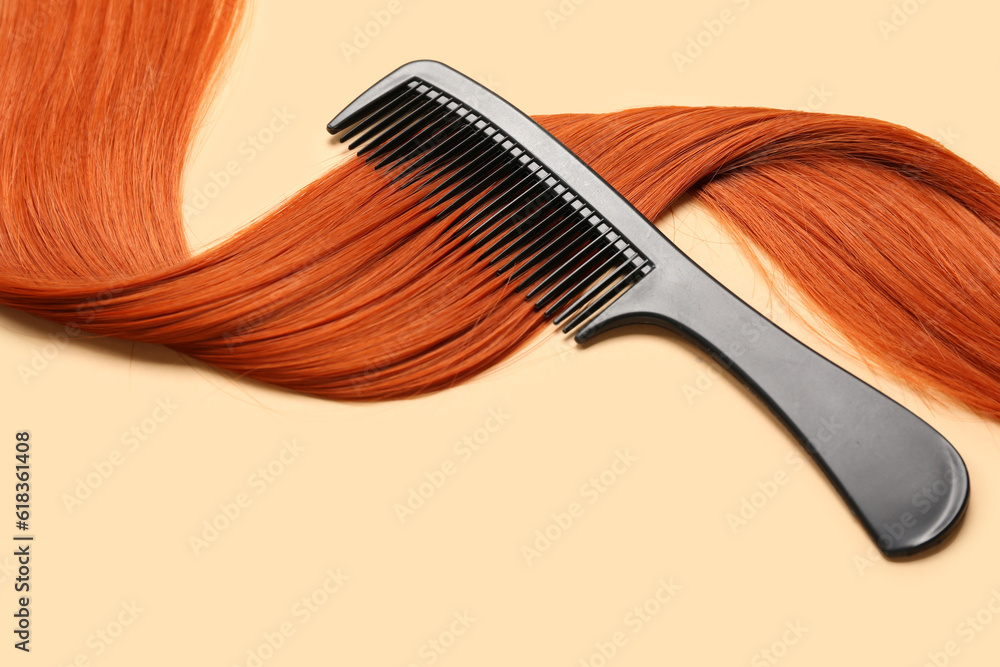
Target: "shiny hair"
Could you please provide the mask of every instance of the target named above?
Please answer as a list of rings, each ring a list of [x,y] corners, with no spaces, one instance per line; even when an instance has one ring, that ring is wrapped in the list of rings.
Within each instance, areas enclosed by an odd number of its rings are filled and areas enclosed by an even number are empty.
[[[549,325],[510,285],[443,233],[449,219],[435,219],[414,191],[397,189],[388,176],[351,157],[219,245],[194,255],[186,245],[181,203],[182,174],[198,124],[240,31],[245,9],[240,0],[176,0],[172,2],[6,0],[0,7],[0,303],[98,335],[162,344],[236,374],[331,399],[368,400],[407,397],[452,386],[503,361]],[[932,140],[900,126],[873,119],[770,109],[652,107],[600,114],[564,114],[536,118],[653,220],[686,195],[705,206],[743,243],[751,259],[760,252],[863,357],[928,394],[950,398],[987,417],[1000,417],[1000,189],[988,176]]]

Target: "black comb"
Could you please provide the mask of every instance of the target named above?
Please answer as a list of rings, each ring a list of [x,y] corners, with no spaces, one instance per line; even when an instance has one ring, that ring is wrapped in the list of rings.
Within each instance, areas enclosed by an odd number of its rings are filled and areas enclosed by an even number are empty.
[[[968,472],[959,454],[938,432],[904,407],[815,352],[766,319],[696,265],[595,172],[526,115],[484,87],[438,61],[417,61],[400,67],[365,92],[328,124],[328,131],[337,134],[375,168],[391,170],[398,187],[420,187],[426,192],[424,203],[440,217],[456,214],[448,233],[461,237],[463,251],[474,252],[493,270],[510,274],[526,297],[580,343],[616,326],[639,323],[658,325],[693,339],[757,394],[789,428],[832,483],[886,557],[914,555],[942,541],[958,525],[968,504]]]

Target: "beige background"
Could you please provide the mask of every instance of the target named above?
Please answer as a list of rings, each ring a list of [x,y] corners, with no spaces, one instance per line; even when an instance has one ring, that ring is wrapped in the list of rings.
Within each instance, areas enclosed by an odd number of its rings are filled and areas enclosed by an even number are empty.
[[[928,404],[824,345],[781,309],[710,220],[686,207],[659,223],[679,244],[746,299],[925,418],[952,441],[969,465],[974,496],[958,538],[934,556],[902,564],[884,562],[823,477],[799,456],[796,443],[754,399],[682,341],[648,331],[617,337],[583,352],[559,338],[546,338],[512,363],[466,386],[417,400],[367,405],[329,403],[232,378],[164,349],[116,341],[67,340],[59,327],[10,311],[0,312],[0,435],[30,428],[34,442],[33,651],[28,657],[4,645],[1,664],[160,665],[688,665],[995,665],[1000,649],[999,611],[1000,429],[960,410]],[[889,1],[700,0],[696,2],[564,1],[565,20],[549,25],[559,0],[476,3],[442,0],[401,0],[401,10],[348,62],[340,47],[389,3],[260,0],[226,88],[217,100],[187,175],[188,227],[195,248],[225,237],[327,168],[340,154],[323,131],[326,122],[363,89],[405,60],[438,58],[482,80],[529,113],[612,110],[642,104],[755,105],[869,115],[905,124],[940,140],[994,176],[1000,177],[996,35],[1000,6],[980,0],[893,3]],[[734,533],[726,517],[779,472],[788,479],[750,521]],[[521,550],[575,501],[583,511],[530,565]],[[402,524],[394,507],[443,467],[455,472]],[[679,69],[673,58],[727,9],[730,21],[693,62]],[[0,612],[9,620],[14,598],[10,556],[0,555]],[[584,487],[625,453],[634,459],[601,494]],[[662,581],[680,587],[666,604],[653,601]],[[655,613],[638,622],[631,610],[646,603]],[[217,175],[233,160],[240,169],[227,181]],[[482,443],[478,451],[454,446],[466,437]],[[8,471],[0,497],[12,505]],[[704,389],[688,400],[684,387]],[[250,135],[264,148],[247,149]]]

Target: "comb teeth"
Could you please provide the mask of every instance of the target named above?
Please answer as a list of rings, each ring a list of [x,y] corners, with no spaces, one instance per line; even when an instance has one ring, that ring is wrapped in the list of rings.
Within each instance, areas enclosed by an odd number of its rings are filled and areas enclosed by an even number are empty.
[[[428,189],[422,200],[441,219],[452,215],[449,231],[487,266],[497,266],[498,275],[509,274],[512,281],[524,278],[514,287],[557,325],[565,322],[566,333],[583,324],[653,269],[653,264],[607,220],[527,150],[464,102],[416,76],[390,89],[346,120],[353,126],[340,137],[377,169],[395,172],[393,182],[404,188]]]

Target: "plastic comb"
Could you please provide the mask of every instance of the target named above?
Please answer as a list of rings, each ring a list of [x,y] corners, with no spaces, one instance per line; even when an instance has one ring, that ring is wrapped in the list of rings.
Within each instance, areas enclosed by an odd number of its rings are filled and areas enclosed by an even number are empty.
[[[638,323],[658,325],[692,339],[756,393],[783,422],[819,466],[886,557],[911,556],[940,542],[957,526],[968,504],[969,483],[965,462],[945,438],[909,410],[815,352],[766,319],[695,264],[595,172],[526,115],[484,87],[440,62],[418,61],[400,67],[366,91],[327,125],[376,169],[391,170],[397,188],[422,188],[424,205],[442,217],[455,215],[448,232],[461,238],[463,251],[476,253],[485,266],[517,281],[517,290],[580,344],[614,327]]]

